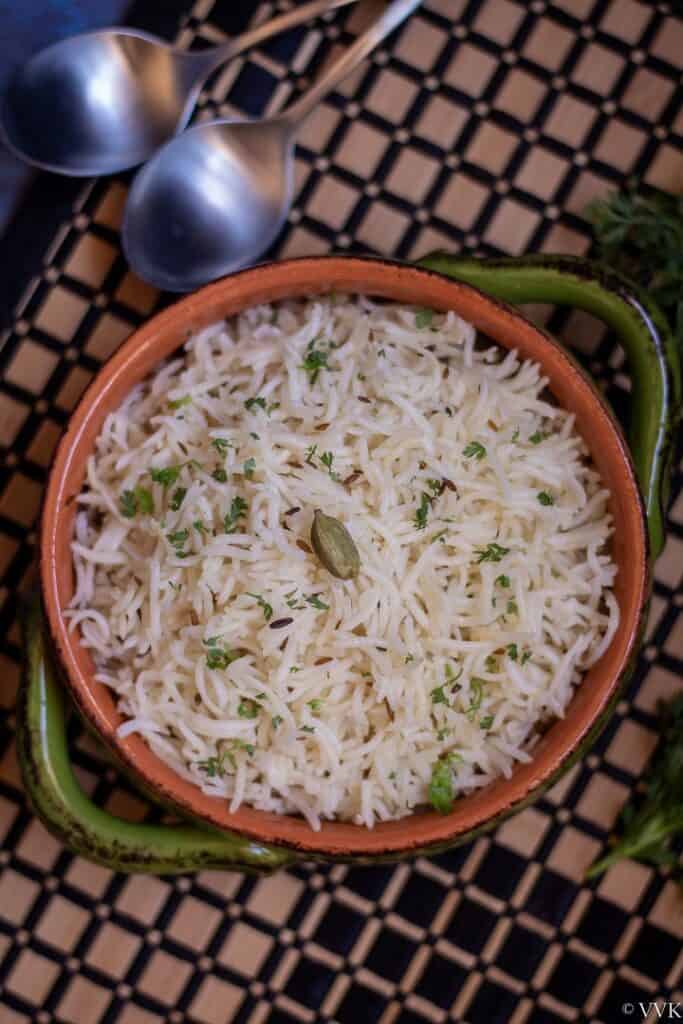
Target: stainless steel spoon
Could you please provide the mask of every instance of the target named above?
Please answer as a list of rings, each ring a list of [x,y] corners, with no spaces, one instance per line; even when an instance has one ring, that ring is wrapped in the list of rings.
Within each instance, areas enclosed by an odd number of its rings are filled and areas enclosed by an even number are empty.
[[[223,63],[275,35],[315,17],[357,0],[312,0],[211,50],[190,53],[174,49],[154,35],[127,29],[102,30],[65,39],[38,53],[14,75],[0,105],[0,130],[9,148],[20,158],[45,169],[73,176],[108,175],[137,165],[148,159],[157,148],[186,126],[205,80]]]
[[[141,277],[161,289],[186,292],[256,260],[274,240],[286,219],[293,195],[293,154],[297,130],[316,105],[373,51],[378,44],[421,4],[421,0],[394,0],[385,12],[304,95],[277,117],[259,121],[218,121],[197,125],[167,144],[138,172],[128,196],[122,230],[122,244],[131,267]]]

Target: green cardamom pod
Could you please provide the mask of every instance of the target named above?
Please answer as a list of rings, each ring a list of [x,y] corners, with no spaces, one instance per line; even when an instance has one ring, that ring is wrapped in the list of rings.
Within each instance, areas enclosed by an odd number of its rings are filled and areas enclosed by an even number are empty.
[[[360,569],[360,558],[358,550],[351,536],[345,526],[335,518],[327,515],[316,509],[310,536],[312,546],[323,566],[334,576],[340,579],[347,580],[356,577]]]

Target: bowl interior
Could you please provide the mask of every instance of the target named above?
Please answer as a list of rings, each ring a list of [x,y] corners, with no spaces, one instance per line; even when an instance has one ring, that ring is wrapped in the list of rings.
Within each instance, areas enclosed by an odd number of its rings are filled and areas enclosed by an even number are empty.
[[[447,842],[486,823],[523,801],[534,789],[548,782],[606,711],[635,646],[648,588],[647,542],[642,504],[625,442],[613,418],[592,385],[563,348],[513,310],[470,288],[432,272],[390,262],[340,257],[329,257],[268,264],[245,271],[208,286],[161,313],[136,332],[102,369],[77,407],[57,453],[46,492],[41,537],[41,583],[51,636],[70,690],[84,714],[119,757],[165,800],[219,828],[227,828],[255,838],[329,856],[390,854]],[[205,795],[158,759],[139,736],[118,739],[116,730],[121,721],[110,689],[94,681],[92,656],[79,644],[78,631],[69,634],[62,612],[74,592],[70,548],[76,497],[82,488],[86,463],[106,415],[117,407],[134,386],[199,329],[256,304],[333,291],[365,294],[443,311],[452,309],[503,347],[518,349],[521,355],[541,363],[557,402],[576,415],[577,426],[611,495],[611,509],[615,523],[612,552],[619,569],[615,589],[622,620],[608,652],[586,674],[563,719],[555,723],[537,747],[530,763],[517,766],[509,779],[501,778],[482,790],[459,800],[449,816],[423,810],[399,821],[378,824],[372,831],[349,823],[331,822],[315,833],[303,819],[263,812],[244,806],[231,815],[225,802]]]

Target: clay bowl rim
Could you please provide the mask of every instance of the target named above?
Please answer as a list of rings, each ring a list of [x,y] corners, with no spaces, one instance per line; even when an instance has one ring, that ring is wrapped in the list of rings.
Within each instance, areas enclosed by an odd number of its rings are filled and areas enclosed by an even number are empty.
[[[182,299],[143,324],[101,368],[76,407],[57,450],[45,493],[40,540],[41,589],[51,642],[69,690],[83,716],[123,764],[161,801],[175,807],[185,816],[262,843],[285,847],[323,858],[394,856],[422,849],[448,845],[484,827],[528,801],[559,774],[608,711],[637,645],[649,589],[648,545],[645,513],[628,446],[614,417],[589,377],[558,342],[525,318],[519,311],[437,272],[394,261],[360,257],[330,256],[267,263],[233,274]],[[73,583],[69,547],[76,497],[82,485],[85,462],[107,412],[119,405],[125,394],[201,327],[261,302],[332,292],[367,294],[434,309],[454,309],[503,347],[515,348],[541,362],[557,401],[577,414],[576,424],[612,494],[621,624],[608,650],[584,678],[562,720],[556,721],[538,744],[529,763],[516,766],[509,778],[499,778],[485,788],[458,800],[448,816],[423,809],[397,821],[382,823],[371,829],[345,822],[326,822],[317,833],[302,818],[268,813],[244,806],[231,815],[226,802],[202,793],[158,759],[138,735],[119,739],[115,728],[121,721],[108,688],[93,681],[91,656],[79,644],[77,630],[70,634],[61,611],[69,601]]]

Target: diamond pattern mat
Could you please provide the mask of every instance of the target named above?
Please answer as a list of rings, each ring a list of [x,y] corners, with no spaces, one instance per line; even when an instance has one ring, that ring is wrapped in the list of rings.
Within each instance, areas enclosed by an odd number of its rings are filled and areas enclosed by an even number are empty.
[[[683,665],[683,480],[677,469],[666,550],[658,564],[648,634],[632,685],[594,750],[541,801],[474,844],[426,861],[370,868],[304,866],[260,880],[225,872],[167,879],[121,876],[72,856],[33,819],[22,795],[12,740],[19,651],[15,595],[34,581],[35,521],[55,443],[81,393],[106,358],[164,299],[129,272],[119,249],[118,231],[127,177],[80,183],[41,178],[33,195],[33,233],[40,243],[39,262],[20,251],[7,260],[7,275],[23,285],[0,356],[0,625],[4,638],[0,662],[0,1022],[259,1024],[330,1021],[345,1024],[622,1022],[624,1005],[681,999],[683,894],[665,872],[626,862],[589,885],[583,871],[601,849],[656,741],[655,703],[680,691]],[[371,251],[413,259],[438,246],[492,253],[538,250],[587,253],[591,235],[582,213],[588,201],[633,176],[673,192],[683,191],[683,23],[663,4],[616,0],[426,0],[422,9],[317,111],[302,132],[296,163],[297,197],[287,226],[270,255],[287,256],[337,251]],[[362,27],[372,3],[280,38],[220,71],[203,91],[197,116],[260,114],[278,110]],[[137,23],[157,30],[163,14],[181,46],[214,44],[281,6],[213,0],[159,5],[143,0],[136,9]],[[629,391],[621,352],[601,327],[582,314],[532,310],[571,342],[621,413]],[[100,806],[137,821],[154,812],[102,762],[91,740],[74,730],[72,739],[79,780]]]

